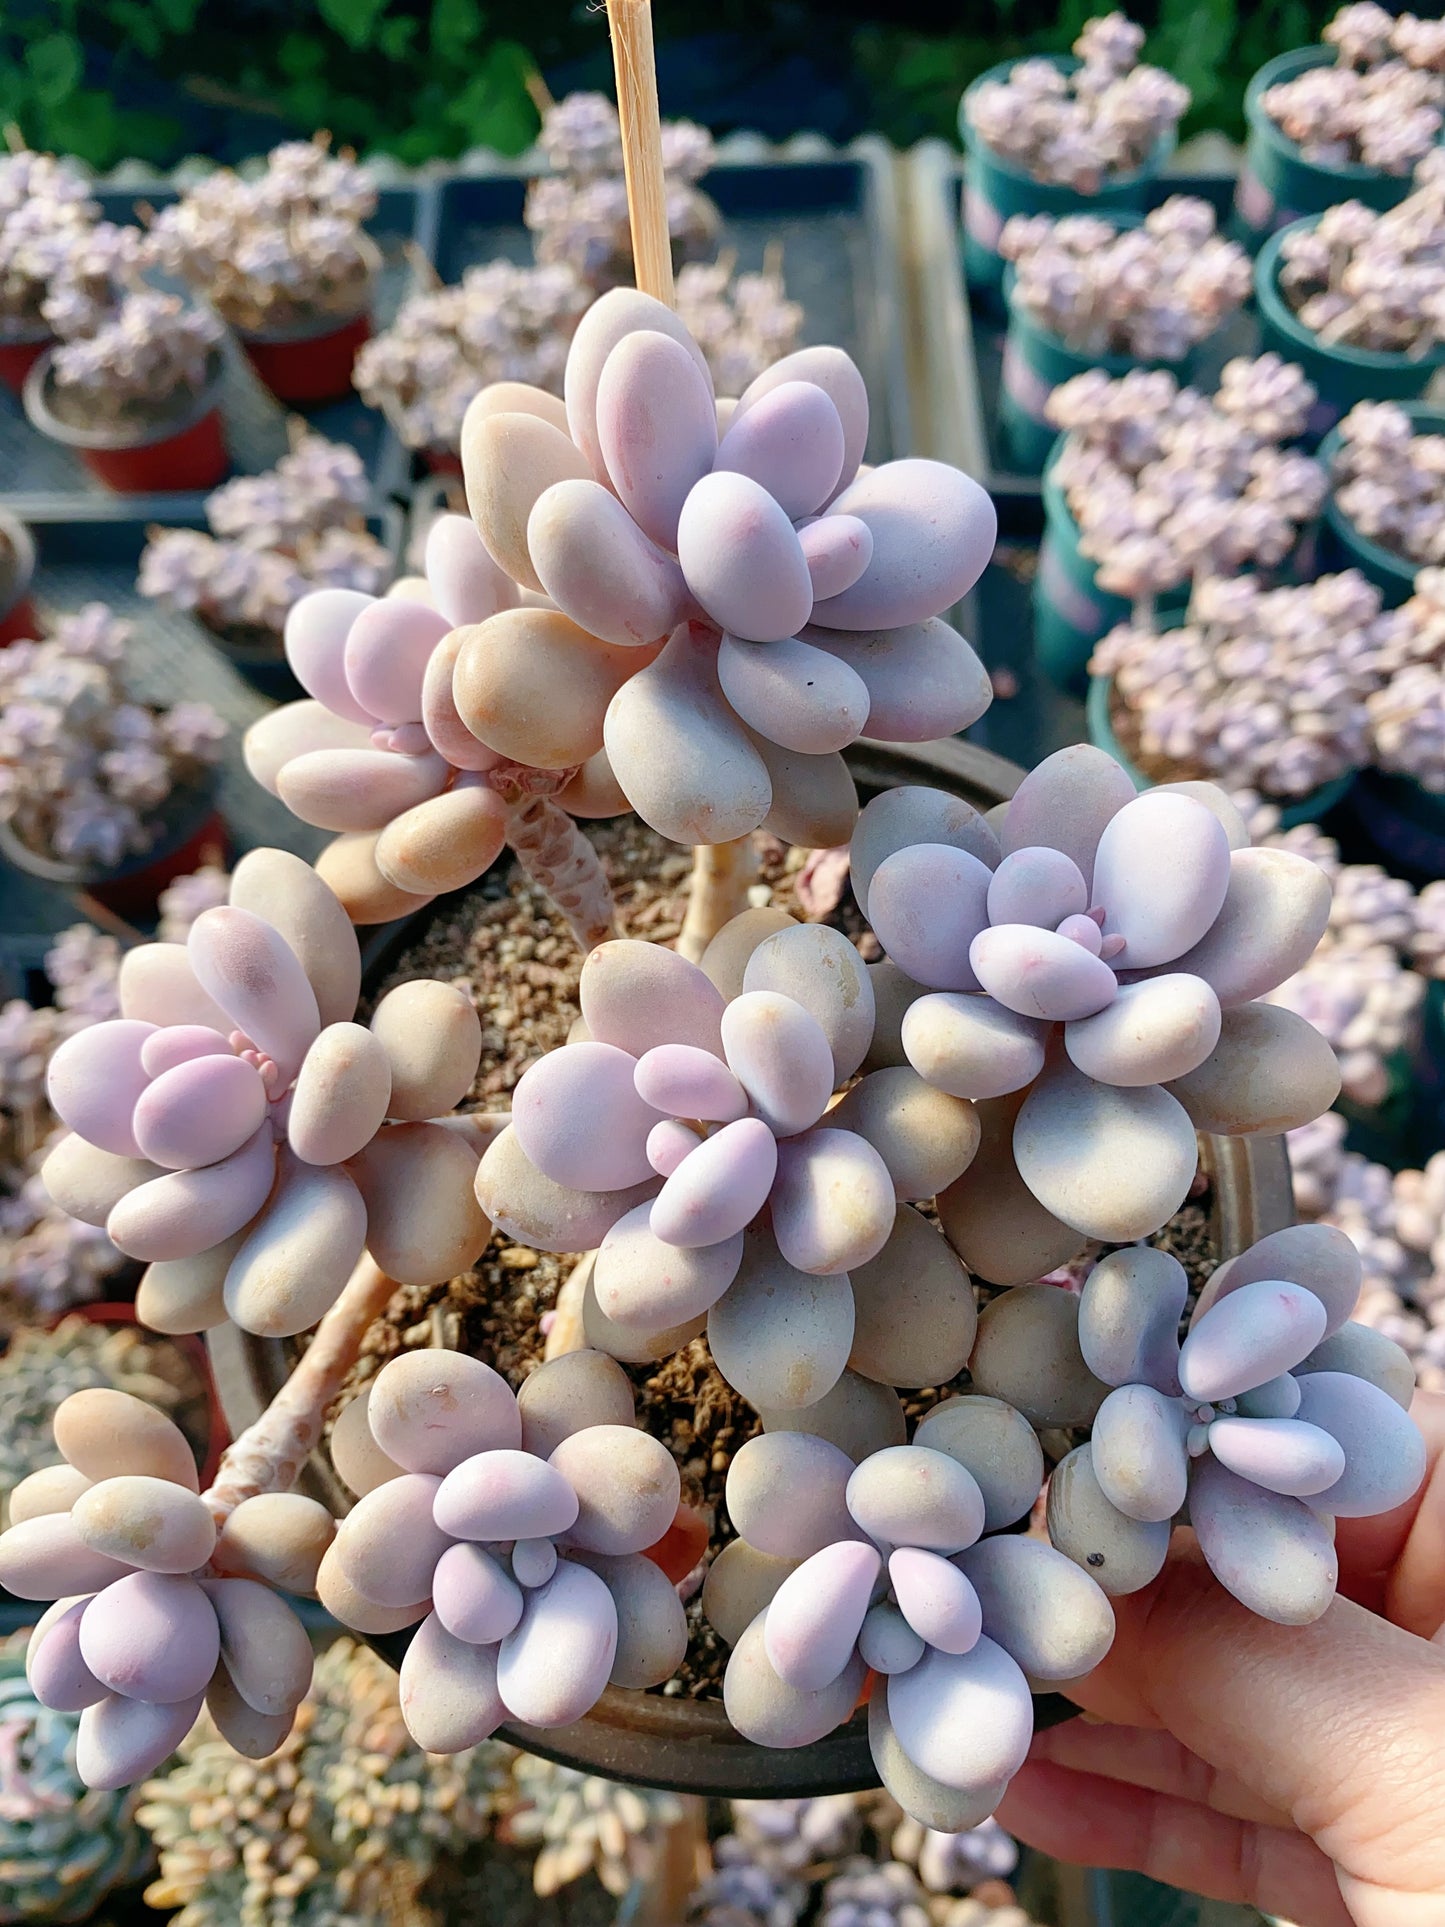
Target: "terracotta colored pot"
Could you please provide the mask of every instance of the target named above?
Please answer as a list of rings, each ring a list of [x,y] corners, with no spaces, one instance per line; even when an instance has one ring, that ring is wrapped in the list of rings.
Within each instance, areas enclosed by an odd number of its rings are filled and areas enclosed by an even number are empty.
[[[260,379],[280,402],[290,405],[313,405],[340,399],[352,393],[352,369],[356,354],[372,333],[370,307],[340,323],[309,324],[290,330],[261,333],[237,332],[241,346]]]
[[[498,1737],[559,1763],[622,1781],[718,1796],[782,1798],[858,1790],[878,1784],[867,1741],[866,1711],[811,1747],[775,1751],[747,1741],[730,1726],[721,1700],[694,1701],[609,1686],[587,1717],[567,1728],[547,1730],[509,1723]],[[1201,1148],[1214,1181],[1216,1232],[1222,1251],[1233,1254],[1265,1234],[1293,1221],[1293,1204],[1283,1140],[1205,1139]],[[921,747],[858,743],[846,755],[864,797],[904,783],[945,787],[984,809],[1012,795],[1024,772],[992,753],[955,739]],[[237,1433],[259,1415],[290,1374],[291,1348],[281,1340],[255,1337],[228,1323],[207,1335],[212,1364],[228,1423]],[[314,1454],[299,1484],[341,1516],[353,1502],[324,1455]],[[400,944],[412,942],[422,919],[446,913],[444,903],[381,935],[372,947],[367,979],[378,979]],[[1036,1697],[1036,1723],[1041,1728],[1072,1716],[1076,1708],[1059,1694]],[[393,1665],[400,1664],[410,1633],[373,1638],[368,1642]]]
[[[34,336],[0,340],[0,384],[16,395],[21,395],[30,370],[54,343],[54,336],[47,330]]]
[[[47,438],[75,450],[81,461],[104,486],[122,495],[206,491],[225,478],[230,466],[218,402],[224,367],[219,353],[213,359],[206,386],[184,413],[149,431],[115,426],[81,427],[62,420],[54,413],[50,400],[52,350],[39,357],[25,379],[23,397],[26,413],[33,427]]]

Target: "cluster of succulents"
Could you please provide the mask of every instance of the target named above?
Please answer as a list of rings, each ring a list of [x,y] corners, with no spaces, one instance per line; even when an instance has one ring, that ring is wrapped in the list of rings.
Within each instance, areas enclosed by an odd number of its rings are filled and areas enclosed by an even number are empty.
[[[56,1463],[57,1455],[50,1428],[56,1407],[73,1393],[100,1388],[141,1400],[162,1414],[175,1414],[183,1394],[168,1347],[126,1325],[110,1326],[73,1314],[63,1318],[49,1331],[32,1325],[17,1330],[0,1360],[0,1406],[4,1423],[0,1433],[0,1518],[9,1523],[9,1499],[22,1482]]]
[[[264,1760],[239,1759],[211,1718],[205,1716],[179,1749],[179,1761],[162,1777],[145,1783],[138,1817],[159,1850],[160,1875],[145,1892],[150,1906],[179,1909],[177,1927],[386,1927],[400,1919],[431,1917],[414,1912],[417,1892],[439,1861],[461,1852],[484,1831],[505,1793],[506,1749],[485,1746],[449,1760],[416,1753],[398,1711],[395,1674],[367,1647],[342,1637],[323,1651],[290,1735]]]
[[[1367,705],[1380,686],[1382,642],[1391,617],[1381,614],[1379,591],[1355,569],[1296,587],[1266,588],[1252,575],[1196,580],[1183,626],[1159,631],[1140,624],[1119,625],[1098,644],[1090,663],[1093,674],[1112,677],[1147,769],[1164,768],[1180,776],[1238,781],[1274,797],[1300,797],[1371,760]]]
[[[90,184],[70,161],[23,149],[0,156],[0,339],[44,335],[50,326],[42,310],[52,279],[63,266],[76,241],[94,226],[100,209],[90,198]]]
[[[1212,399],[1179,384],[1167,371],[1133,370],[1115,381],[1093,369],[1055,387],[1046,405],[1049,422],[1068,433],[1052,471],[1078,525],[1080,552],[1096,563],[1099,587],[1146,605],[1159,595],[1205,575],[1233,576],[1246,565],[1269,569],[1281,564],[1322,505],[1329,482],[1322,466],[1289,446],[1304,430],[1317,393],[1298,368],[1270,354],[1228,362]]]
[[[1297,1209],[1303,1219],[1333,1226],[1350,1239],[1362,1260],[1363,1286],[1354,1317],[1400,1347],[1410,1359],[1421,1388],[1445,1393],[1445,1153],[1436,1153],[1423,1170],[1393,1171],[1345,1148],[1346,1122],[1333,1111],[1290,1134],[1287,1139]]]
[[[675,289],[675,310],[703,353],[719,396],[739,396],[767,369],[795,350],[804,320],[803,306],[787,297],[780,260],[766,260],[762,271],[737,273],[731,260],[725,257],[713,263],[691,263],[678,272]]]
[[[663,836],[691,844],[729,842],[762,825],[787,840],[826,848],[846,840],[857,804],[841,750],[864,732],[895,740],[924,741],[967,727],[991,700],[987,678],[968,644],[940,618],[977,579],[992,548],[996,520],[990,499],[967,475],[937,462],[910,458],[859,471],[868,433],[867,387],[851,359],[835,348],[805,348],[771,366],[721,418],[703,352],[674,312],[640,292],[618,289],[598,299],[581,322],[567,355],[564,413],[551,398],[506,386],[477,396],[462,433],[468,503],[485,547],[509,580],[549,598],[551,607],[507,609],[466,633],[452,680],[457,711],[474,736],[499,754],[548,767],[577,766],[604,746],[617,784],[638,815]],[[541,677],[560,692],[546,723],[519,728],[519,697]]]
[[[332,154],[325,135],[311,141],[287,141],[271,150],[262,169],[246,179],[224,167],[204,177],[154,216],[146,242],[149,262],[181,278],[233,327],[253,333],[281,330],[329,316],[348,318],[366,305],[374,258],[363,229],[377,202],[373,176],[348,153]]]
[[[270,1756],[285,1738],[311,1681],[313,1654],[305,1629],[284,1594],[310,1593],[334,1523],[319,1502],[294,1493],[200,1490],[196,1462],[184,1433],[154,1405],[121,1390],[99,1387],[74,1391],[52,1410],[51,1427],[61,1459],[32,1473],[9,1493],[9,1526],[0,1537],[0,1581],[19,1599],[52,1601],[32,1632],[25,1664],[35,1697],[54,1710],[80,1713],[75,1761],[86,1785],[111,1790],[134,1783],[161,1766],[190,1731],[204,1706],[236,1751],[252,1759]]]
[[[620,1898],[638,1881],[646,1881],[655,1869],[659,1835],[682,1817],[683,1805],[675,1794],[631,1787],[594,1775],[588,1775],[528,1754],[519,1754],[512,1768],[512,1788],[517,1804],[507,1813],[506,1836],[510,1843],[536,1849],[533,1876],[534,1891],[543,1899],[576,1880],[593,1873],[606,1891]]]
[[[1407,175],[1437,141],[1445,115],[1445,24],[1406,13],[1395,16],[1372,0],[1358,0],[1341,8],[1324,30],[1323,40],[1337,49],[1336,63],[1315,66],[1264,91],[1260,104],[1307,160],[1322,166],[1364,165],[1394,175]]]
[[[0,1887],[0,1920],[22,1926],[90,1920],[110,1893],[136,1879],[145,1867],[150,1845],[136,1818],[136,1794],[87,1788],[75,1770],[76,1715],[47,1707],[36,1698],[24,1674],[28,1629],[0,1641]]]
[[[1098,215],[1015,215],[1005,224],[999,243],[1001,254],[1014,264],[1013,306],[1077,353],[1091,357],[1132,356],[1145,361],[1180,362],[1243,305],[1251,290],[1251,264],[1243,248],[1217,234],[1213,206],[1195,197],[1174,195],[1148,214],[1140,226],[1124,226]]]
[[[480,876],[507,843],[567,915],[584,949],[612,931],[611,893],[595,853],[568,815],[607,815],[625,807],[600,751],[571,763],[547,757],[548,707],[529,704],[525,689],[510,699],[511,757],[481,744],[463,721],[453,697],[453,670],[468,637],[500,611],[516,611],[520,591],[491,558],[467,517],[443,514],[427,529],[419,575],[401,579],[384,599],[342,589],[311,593],[294,606],[284,630],[287,659],[309,697],[259,719],[246,736],[245,753],[252,775],[307,823],[342,833],[318,860],[318,869],[358,924],[384,921],[420,907],[437,892],[460,887]]]
[[[601,93],[575,92],[544,110],[539,140],[549,171],[529,183],[523,218],[533,238],[538,262],[568,266],[595,293],[632,281],[632,254],[620,127],[616,106]],[[715,248],[721,218],[715,205],[695,184],[714,162],[712,135],[697,123],[685,122],[663,123],[661,131],[667,218],[675,265],[703,258]]]
[[[520,266],[500,260],[468,269],[457,285],[421,289],[407,298],[391,325],[362,347],[353,366],[356,389],[367,403],[383,410],[407,448],[454,454],[459,444],[464,414],[473,397],[490,382],[522,382],[554,394],[560,392],[568,342],[591,296],[573,269],[565,264]]]
[[[23,845],[42,855],[85,867],[112,868],[131,854],[149,850],[158,833],[157,813],[177,786],[194,782],[220,757],[227,727],[209,705],[187,699],[166,708],[142,704],[127,695],[123,673],[125,650],[134,626],[102,604],[92,603],[59,619],[47,640],[14,642],[0,656],[0,817]]]
[[[230,880],[228,903],[198,915],[184,945],[160,942],[129,951],[120,972],[120,1017],[85,1028],[59,1045],[47,1067],[48,1100],[69,1132],[47,1155],[42,1173],[53,1200],[83,1222],[103,1227],[116,1248],[148,1266],[136,1299],[142,1321],[169,1332],[207,1330],[229,1317],[244,1329],[279,1337],[306,1330],[334,1303],[365,1250],[398,1283],[429,1284],[457,1273],[479,1256],[488,1228],[470,1189],[475,1155],[461,1136],[436,1121],[467,1093],[481,1052],[478,1018],[460,989],[420,978],[382,999],[368,1029],[351,1022],[361,978],[356,934],[340,904],[316,873],[289,852],[256,849],[243,858]]]
[[[947,1833],[927,1828],[909,1816],[904,1816],[889,1842],[893,1856],[915,1866],[920,1880],[930,1894],[966,1890],[989,1880],[1005,1880],[1019,1864],[1018,1843],[991,1817],[968,1829]]]
[[[47,303],[47,315],[60,339],[53,355],[54,408],[61,417],[90,427],[99,422],[147,424],[156,416],[200,395],[210,379],[224,331],[220,319],[208,309],[188,305],[177,296],[143,285],[120,291],[112,304],[100,310],[88,305],[85,324],[73,328],[69,310],[62,312],[54,295]]]
[[[359,1420],[365,1448],[341,1456],[359,1497],[320,1563],[318,1596],[341,1623],[368,1634],[417,1626],[399,1669],[402,1716],[418,1745],[428,1752],[455,1753],[488,1739],[509,1717],[540,1728],[564,1727],[587,1715],[609,1682],[638,1689],[662,1683],[679,1665],[688,1642],[685,1616],[673,1580],[647,1553],[664,1539],[679,1512],[680,1474],[665,1446],[635,1426],[631,1388],[619,1365],[596,1352],[570,1353],[538,1367],[518,1395],[480,1358],[423,1348],[395,1357],[371,1380]]]
[[[1358,201],[1347,201],[1326,210],[1315,223],[1289,231],[1282,240],[1278,287],[1300,323],[1322,343],[1393,354],[1424,355],[1445,339],[1445,149],[1436,149],[1416,167],[1413,192],[1392,209],[1377,213]]]
[[[260,475],[238,477],[211,493],[205,504],[210,531],[152,528],[140,560],[138,591],[177,609],[194,612],[219,632],[257,629],[279,636],[292,606],[312,589],[337,588],[373,595],[384,589],[394,566],[388,549],[364,528],[371,484],[356,449],[304,432],[275,468]]]
[[[1433,794],[1445,794],[1445,567],[1422,568],[1415,578],[1413,595],[1398,609],[1381,616],[1377,629],[1380,639],[1377,661],[1380,684],[1366,703],[1372,759],[1379,768],[1408,776]]]
[[[1415,564],[1445,564],[1445,434],[1415,434],[1408,413],[1394,402],[1360,402],[1342,419],[1331,470],[1332,496],[1339,511],[1359,534]]]
[[[1068,185],[1086,194],[1095,192],[1112,177],[1140,169],[1175,131],[1190,102],[1190,91],[1162,69],[1137,62],[1145,32],[1117,11],[1088,20],[1073,46],[1078,63],[1072,70],[1045,58],[1015,61],[1004,80],[981,82],[967,97],[971,133],[1002,159],[1040,181]]]

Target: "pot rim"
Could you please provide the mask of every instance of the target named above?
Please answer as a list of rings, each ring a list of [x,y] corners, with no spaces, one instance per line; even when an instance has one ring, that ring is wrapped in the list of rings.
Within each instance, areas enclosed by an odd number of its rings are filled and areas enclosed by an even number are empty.
[[[217,346],[208,355],[206,380],[183,415],[151,432],[128,432],[119,426],[79,427],[63,421],[54,412],[48,399],[55,348],[51,347],[33,365],[25,377],[22,398],[27,419],[37,431],[66,447],[117,452],[152,448],[182,437],[217,409],[225,373],[225,356]]]
[[[1258,68],[1247,83],[1243,108],[1251,135],[1300,168],[1310,170],[1339,183],[1342,198],[1347,198],[1349,186],[1374,181],[1398,180],[1407,192],[1411,175],[1395,176],[1380,168],[1358,161],[1331,163],[1309,160],[1263,106],[1263,93],[1270,87],[1318,67],[1337,64],[1334,50],[1322,42],[1280,53]]]
[[[1419,369],[1425,387],[1431,372],[1445,365],[1445,342],[1438,342],[1418,357],[1405,352],[1358,348],[1348,344],[1322,342],[1318,335],[1303,325],[1277,285],[1283,246],[1286,238],[1316,226],[1322,215],[1310,214],[1279,228],[1264,241],[1254,265],[1254,294],[1263,318],[1296,348],[1373,373],[1388,374],[1407,369]]]
[[[363,229],[358,234],[358,251],[367,273],[361,297],[354,307],[331,314],[318,313],[309,320],[294,322],[288,325],[252,330],[227,320],[226,325],[242,344],[285,345],[320,341],[351,327],[364,316],[369,316],[375,299],[376,285],[384,265],[382,253],[373,237]]]
[[[863,1790],[879,1785],[868,1744],[866,1708],[819,1742],[794,1750],[769,1749],[746,1740],[730,1726],[722,1699],[692,1700],[609,1686],[585,1718],[566,1728],[543,1730],[509,1722],[496,1737],[560,1764],[627,1783],[721,1796],[781,1798]],[[1293,1219],[1293,1201],[1283,1140],[1200,1138],[1201,1164],[1215,1176],[1215,1211],[1221,1247],[1232,1253]],[[846,753],[853,773],[881,789],[906,783],[942,781],[985,808],[1009,798],[1023,779],[1025,770],[986,749],[951,738],[927,744],[895,744],[862,739]],[[288,1373],[285,1341],[246,1334],[228,1322],[205,1334],[218,1390],[233,1436],[254,1419]],[[296,1485],[340,1517],[354,1503],[320,1448],[309,1457]],[[435,916],[443,897],[400,923],[377,929],[363,955],[370,975],[407,939],[417,918]],[[1078,1711],[1061,1693],[1035,1696],[1036,1727],[1059,1723]],[[390,1665],[398,1666],[411,1630],[366,1640]]]
[[[205,765],[193,781],[176,785],[156,813],[163,817],[172,798],[177,798],[176,819],[171,835],[163,835],[145,851],[134,853],[119,865],[109,869],[70,863],[32,850],[11,827],[8,820],[0,819],[0,857],[38,879],[64,887],[85,889],[95,885],[107,885],[138,874],[184,844],[215,811],[221,773],[215,766]]]
[[[0,506],[0,531],[8,541],[15,558],[16,568],[16,582],[14,592],[9,601],[0,612],[0,616],[7,616],[25,600],[32,586],[37,564],[37,549],[32,531],[23,520]]]

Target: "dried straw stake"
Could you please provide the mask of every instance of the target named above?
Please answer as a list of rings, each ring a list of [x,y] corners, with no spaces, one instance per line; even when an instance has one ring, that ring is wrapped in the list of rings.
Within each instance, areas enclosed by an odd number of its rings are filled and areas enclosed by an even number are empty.
[[[675,300],[655,64],[650,0],[609,0],[608,6],[637,288],[671,307]]]

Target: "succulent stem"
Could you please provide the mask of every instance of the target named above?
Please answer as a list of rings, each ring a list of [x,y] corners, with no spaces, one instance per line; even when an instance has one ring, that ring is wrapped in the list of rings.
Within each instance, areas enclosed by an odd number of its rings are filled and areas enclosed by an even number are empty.
[[[697,962],[711,939],[728,921],[748,908],[748,890],[758,874],[756,853],[750,835],[727,843],[696,846],[687,910],[676,947],[689,961]]]
[[[307,1350],[263,1414],[227,1448],[205,1500],[219,1529],[242,1501],[261,1493],[289,1491],[320,1438],[324,1415],[359,1352],[363,1338],[395,1289],[394,1282],[364,1253],[345,1288],[318,1325]]]
[[[583,953],[617,935],[615,908],[606,874],[594,848],[573,819],[547,796],[534,794],[513,806],[508,818],[507,841],[524,869],[564,914]]]

